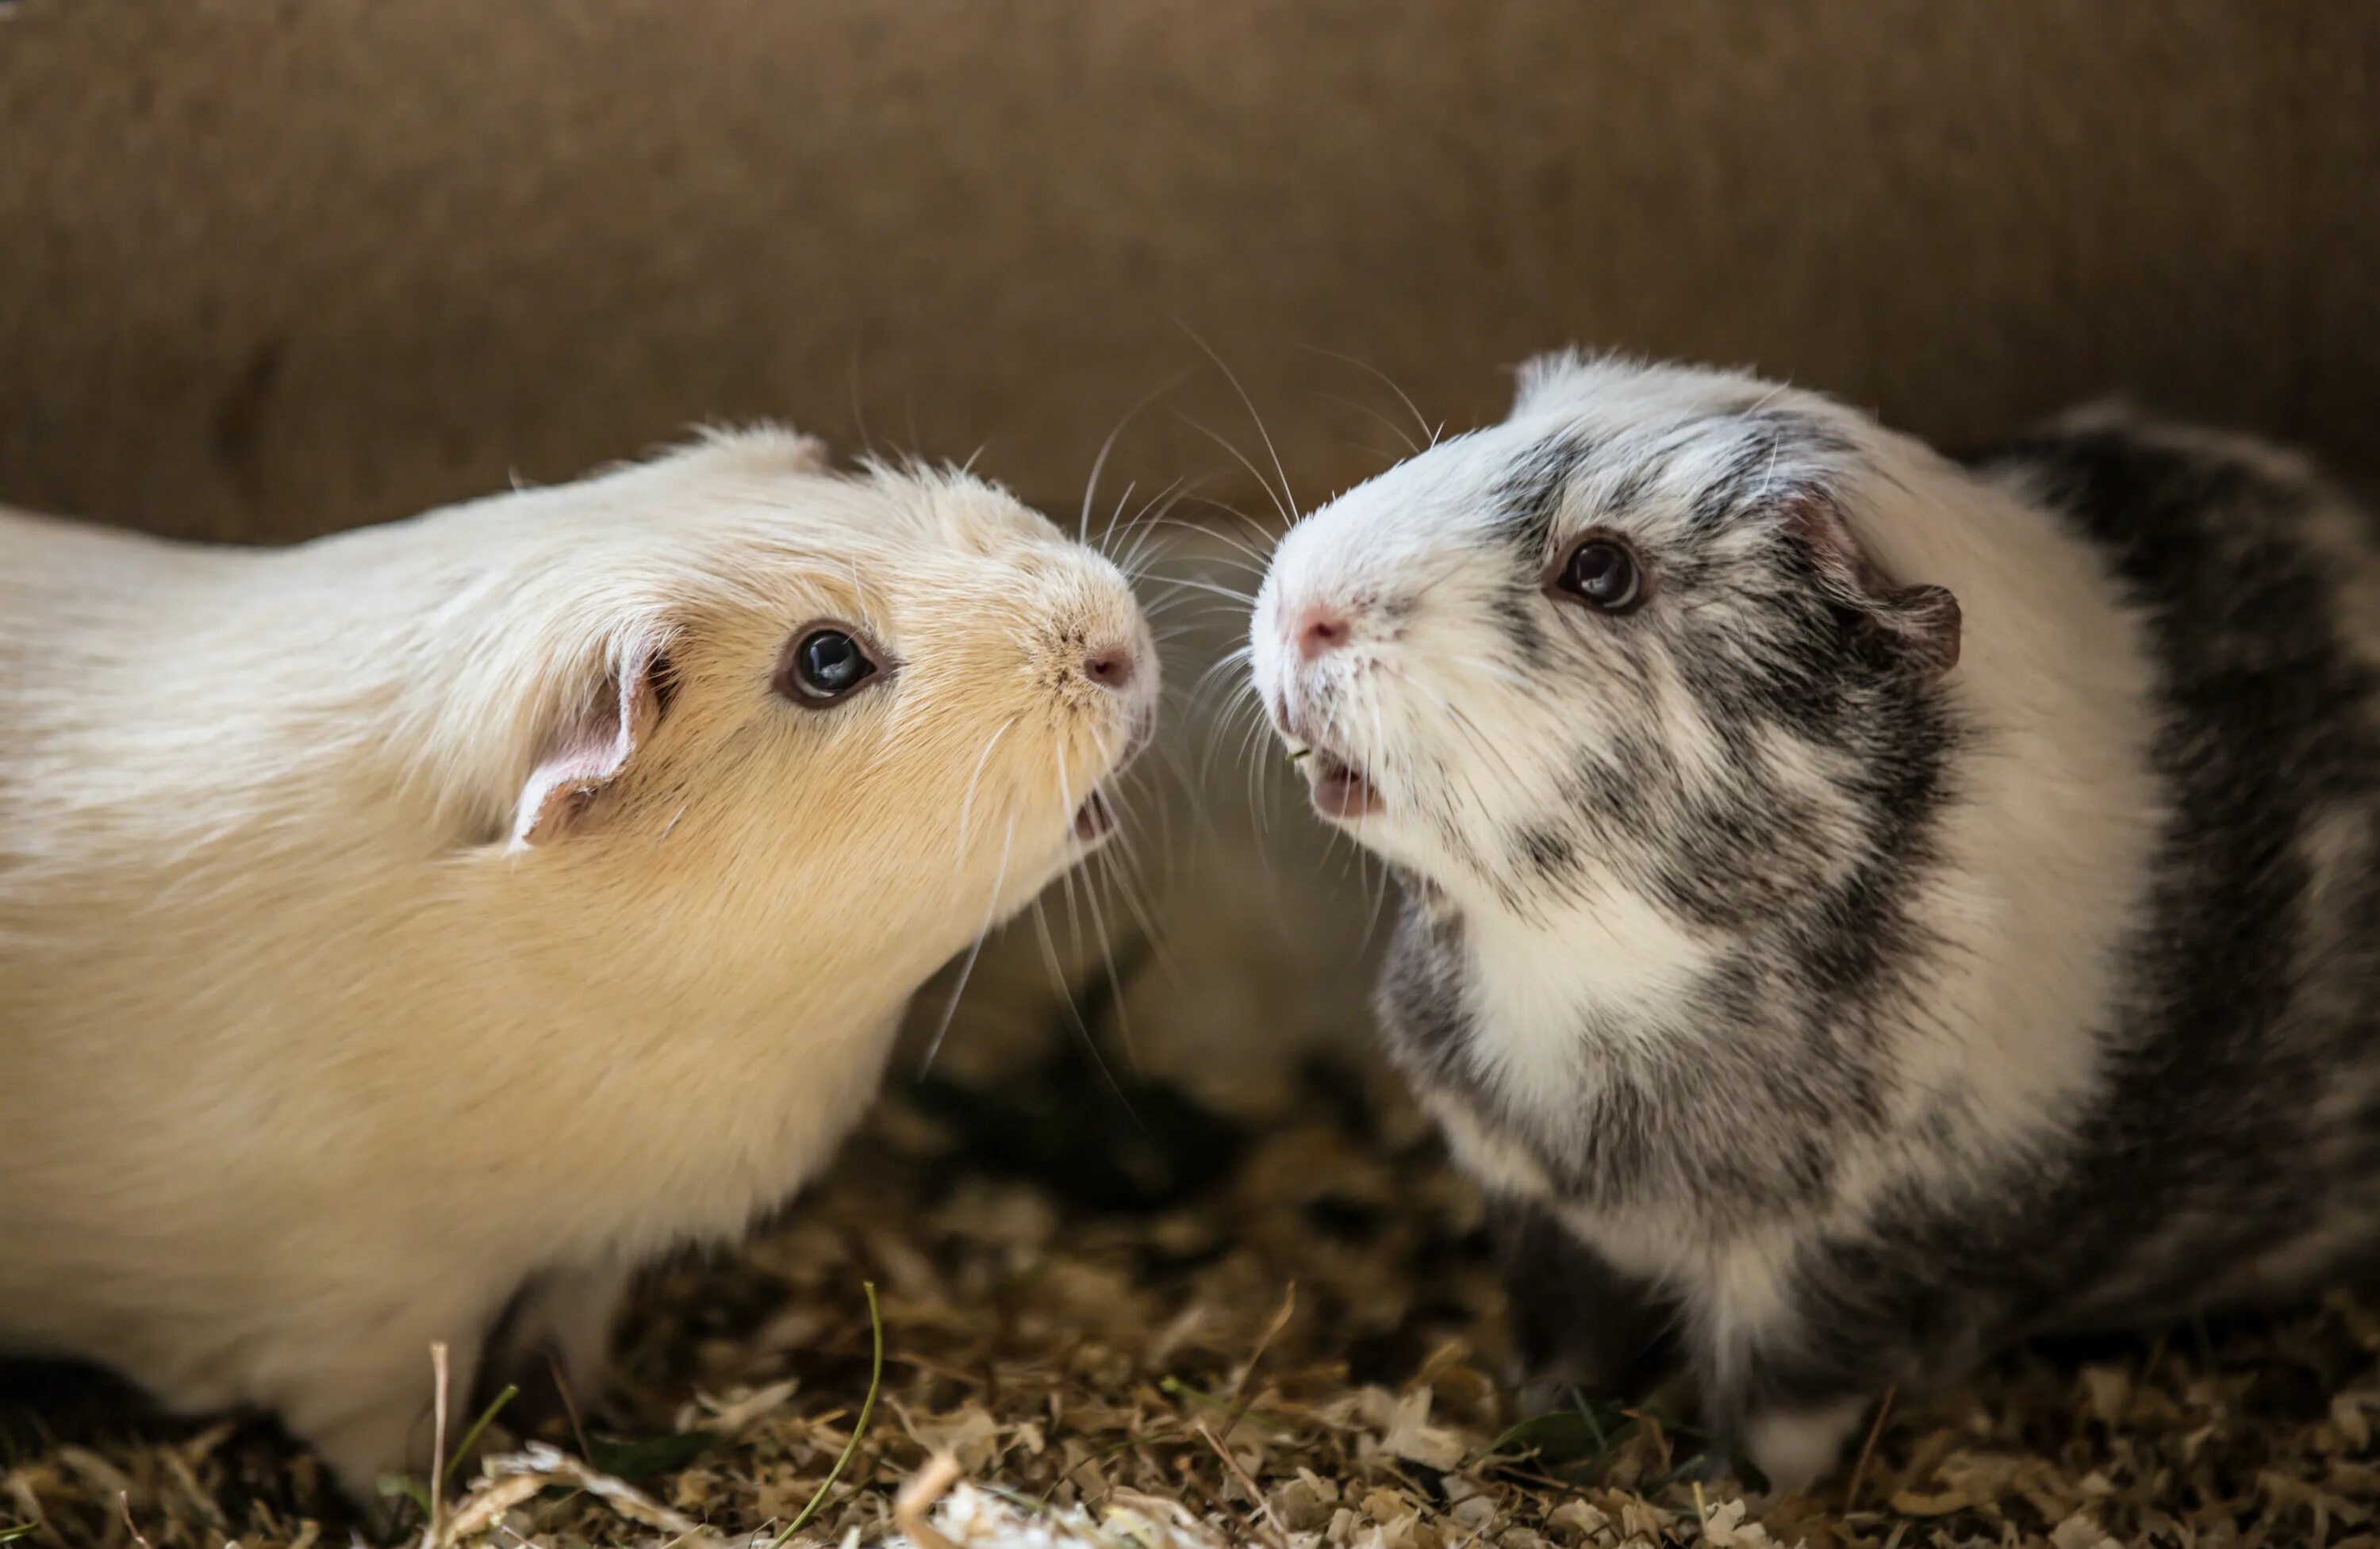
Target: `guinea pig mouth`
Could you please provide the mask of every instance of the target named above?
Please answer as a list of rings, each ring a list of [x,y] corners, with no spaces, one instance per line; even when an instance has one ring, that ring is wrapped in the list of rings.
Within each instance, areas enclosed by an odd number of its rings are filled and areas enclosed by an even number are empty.
[[[1094,843],[1114,831],[1116,825],[1113,810],[1101,793],[1095,789],[1074,815],[1073,831],[1076,841],[1086,844]]]
[[[1380,812],[1382,805],[1378,791],[1362,769],[1325,748],[1314,746],[1293,756],[1308,778],[1313,803],[1323,817],[1342,820],[1352,820]]]

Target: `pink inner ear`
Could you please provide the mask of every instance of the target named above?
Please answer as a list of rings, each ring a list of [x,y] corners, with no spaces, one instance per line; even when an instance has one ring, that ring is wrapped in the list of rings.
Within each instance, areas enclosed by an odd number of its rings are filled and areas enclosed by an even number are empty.
[[[587,712],[562,731],[526,781],[517,803],[511,838],[515,846],[540,844],[560,834],[604,785],[618,775],[657,714],[650,652],[639,651]]]
[[[1871,566],[1839,512],[1821,500],[1804,495],[1792,498],[1784,512],[1784,521],[1798,539],[1812,550],[1822,565],[1864,589],[1872,585]]]

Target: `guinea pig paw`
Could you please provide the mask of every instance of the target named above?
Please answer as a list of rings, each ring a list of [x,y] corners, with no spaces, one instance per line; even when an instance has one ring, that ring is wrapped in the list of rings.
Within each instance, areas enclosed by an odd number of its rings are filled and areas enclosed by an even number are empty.
[[[1773,1409],[1754,1414],[1742,1428],[1741,1453],[1767,1479],[1771,1498],[1805,1491],[1840,1465],[1846,1445],[1866,1412],[1869,1401],[1863,1396],[1790,1410]]]

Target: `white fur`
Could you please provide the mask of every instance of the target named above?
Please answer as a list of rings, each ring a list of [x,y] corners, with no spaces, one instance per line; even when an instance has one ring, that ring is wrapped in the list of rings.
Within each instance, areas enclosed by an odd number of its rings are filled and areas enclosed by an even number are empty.
[[[1658,1028],[1666,985],[1713,948],[1608,875],[1573,900],[1513,902],[1475,880],[1429,827],[1403,820],[1418,751],[1461,768],[1461,800],[1488,821],[1542,809],[1560,769],[1531,755],[1548,704],[1589,724],[1602,712],[1599,684],[1511,682],[1482,672],[1495,628],[1467,578],[1506,566],[1481,518],[1522,459],[1557,434],[1601,446],[1690,411],[1779,403],[1828,420],[1866,469],[1844,502],[1861,546],[1893,578],[1949,587],[1964,615],[1963,646],[1948,687],[1981,735],[1939,837],[1948,861],[1924,911],[1945,946],[1926,1002],[1931,1014],[1891,1050],[1907,1118],[1958,1077],[1975,1095],[1954,1150],[1911,1156],[1897,1128],[1848,1164],[1828,1209],[1855,1224],[1888,1179],[1915,1175],[1955,1195],[1980,1152],[2002,1159],[2059,1133],[2101,1081],[2094,1028],[2108,998],[2116,949],[2138,918],[2162,810],[2148,762],[2151,667],[2141,625],[2093,549],[2018,492],[1977,483],[1923,446],[1821,399],[1725,373],[1617,366],[1559,356],[1530,368],[1511,419],[1448,443],[1328,503],[1290,531],[1277,551],[1251,625],[1254,681],[1275,714],[1366,769],[1386,805],[1347,825],[1361,841],[1431,880],[1463,910],[1483,1062],[1512,1110],[1558,1148],[1578,1088],[1580,1007],[1610,1001]],[[1778,1295],[1785,1255],[1760,1240],[1701,1244],[1680,1220],[1584,1218],[1572,1223],[1618,1265],[1667,1283],[1718,1343],[1754,1338]],[[1762,1466],[1791,1475],[1830,1457],[1850,1420],[1835,1413],[1797,1418],[1752,1437]],[[1452,1126],[1459,1153],[1493,1185],[1541,1191],[1545,1180],[1465,1121]],[[1350,646],[1305,662],[1293,646],[1294,621],[1317,602],[1345,610],[1354,633]],[[1705,746],[1696,708],[1682,688],[1661,694],[1664,736],[1674,748]],[[1420,591],[1420,616],[1390,619],[1374,606],[1381,597]],[[1803,760],[1788,767],[1824,808],[1828,771]],[[1663,1034],[1682,1060],[1711,1030],[1671,1025]],[[1597,498],[1574,490],[1569,521],[1588,521]],[[1658,495],[1633,519],[1660,521]]]
[[[1158,673],[1143,620],[1120,573],[990,485],[940,473],[828,474],[814,442],[759,430],[560,488],[510,494],[280,551],[198,549],[0,513],[0,1344],[103,1359],[186,1409],[250,1401],[278,1410],[354,1486],[425,1457],[430,1342],[447,1340],[467,1382],[492,1319],[533,1277],[525,1333],[581,1357],[591,1386],[620,1281],[636,1264],[685,1242],[732,1238],[809,1176],[868,1103],[903,1004],[931,971],[1080,855],[1072,818],[1152,708]],[[799,709],[771,692],[771,674],[796,627],[823,618],[860,626],[896,670],[828,711]],[[619,768],[570,766],[593,797],[531,832],[540,777],[577,738]],[[675,670],[674,697],[615,728],[638,665],[662,651]],[[1121,644],[1142,666],[1123,693],[1092,684],[1084,656]]]
[[[1456,609],[1432,612],[1427,650],[1376,630],[1324,690],[1288,646],[1285,623],[1310,600],[1361,599],[1379,569],[1443,569],[1455,587],[1472,530],[1466,517],[1518,455],[1564,428],[1604,439],[1685,401],[1779,398],[1829,417],[1879,471],[1851,509],[1860,540],[1891,575],[1948,587],[1963,611],[1963,647],[1951,686],[1985,733],[1985,752],[1961,772],[1970,798],[1954,805],[1944,839],[1956,883],[1930,898],[1931,922],[1949,944],[1934,1021],[1901,1049],[1910,1092],[1922,1095],[1957,1069],[1984,1095],[1978,1137],[2010,1147],[2052,1129],[2096,1079],[2090,1023],[2106,999],[2112,948],[2136,913],[2162,812],[2146,761],[2150,670],[2136,615],[2121,602],[2096,553],[2036,506],[1955,474],[1926,448],[1821,400],[1715,372],[1612,370],[1560,357],[1535,369],[1512,419],[1443,446],[1425,482],[1411,464],[1319,509],[1283,539],[1257,603],[1251,640],[1258,689],[1273,703],[1328,696],[1332,741],[1366,767],[1387,793],[1386,810],[1352,825],[1361,841],[1456,891],[1468,917],[1511,1095],[1561,1100],[1568,1090],[1539,1073],[1574,1036],[1581,991],[1657,1004],[1667,974],[1691,969],[1696,946],[1645,902],[1615,889],[1544,918],[1522,918],[1489,893],[1469,893],[1430,835],[1399,825],[1400,750],[1415,739],[1448,740],[1450,703],[1481,733],[1469,791],[1491,813],[1557,772],[1531,764],[1524,718],[1499,719],[1500,708],[1531,708],[1553,686],[1485,682],[1464,660],[1484,652]],[[1591,716],[1594,684],[1560,684]],[[1695,712],[1681,693],[1673,713],[1690,727]],[[1937,1157],[1946,1180],[1966,1169]]]
[[[1760,1416],[1749,1424],[1745,1440],[1747,1450],[1778,1493],[1791,1493],[1803,1489],[1837,1465],[1847,1441],[1866,1411],[1866,1401],[1855,1398],[1793,1413],[1770,1412]]]

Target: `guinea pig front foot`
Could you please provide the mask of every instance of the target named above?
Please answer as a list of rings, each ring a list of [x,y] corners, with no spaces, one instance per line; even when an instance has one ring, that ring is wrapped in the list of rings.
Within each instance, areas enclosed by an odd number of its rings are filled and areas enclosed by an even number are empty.
[[[349,1349],[335,1362],[310,1373],[274,1405],[290,1433],[322,1460],[337,1488],[382,1531],[392,1528],[416,1489],[436,1489],[440,1464],[431,1337],[389,1339]],[[453,1450],[472,1423],[469,1403],[483,1349],[480,1337],[446,1338],[448,1385],[444,1447]]]
[[[615,1264],[546,1273],[525,1287],[502,1348],[489,1356],[495,1376],[513,1385],[518,1392],[503,1415],[509,1430],[528,1435],[565,1424],[574,1433],[604,1411],[612,1387],[613,1335],[633,1273]]]
[[[1870,1400],[1863,1395],[1785,1407],[1766,1408],[1750,1413],[1741,1422],[1722,1427],[1719,1434],[1732,1444],[1733,1450],[1764,1476],[1770,1495],[1780,1496],[1806,1491],[1840,1466],[1848,1444],[1868,1412]],[[1726,1459],[1715,1454],[1709,1465],[1724,1470]]]

